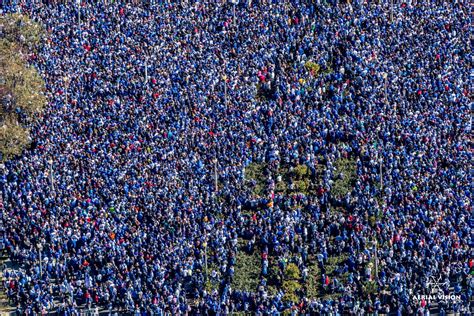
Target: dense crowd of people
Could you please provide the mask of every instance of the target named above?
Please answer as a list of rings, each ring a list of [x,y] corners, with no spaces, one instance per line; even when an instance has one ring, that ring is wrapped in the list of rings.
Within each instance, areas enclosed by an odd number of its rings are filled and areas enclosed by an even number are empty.
[[[42,4],[28,0],[2,11],[20,10],[45,26],[48,35],[39,51],[27,57],[45,79],[49,104],[32,129],[32,148],[2,166],[0,173],[3,234],[9,255],[19,268],[3,271],[7,295],[22,314],[31,315],[55,310],[73,316],[85,307],[142,315],[223,314],[239,311],[273,315],[288,309],[294,314],[343,314],[387,313],[428,315],[434,308],[441,314],[452,311],[468,315],[473,292],[472,221],[469,184],[470,150],[470,80],[469,5],[467,1],[347,1],[239,1],[121,3],[105,1]],[[289,263],[295,263],[305,279],[311,264],[318,264],[321,296],[312,297],[303,289],[297,293],[298,301],[287,300],[282,287],[275,294],[268,291],[269,266],[282,273]],[[312,194],[279,194],[275,189],[278,166],[294,167],[305,164],[314,175],[322,164],[321,186]],[[251,291],[233,288],[237,258],[240,251],[256,252],[262,261],[258,287]],[[339,199],[331,193],[338,174],[333,165],[342,157],[356,162],[357,176],[352,192]],[[265,190],[259,196],[245,177],[245,169],[255,163],[264,164]],[[430,294],[433,279],[447,299],[415,299],[418,294]],[[328,257],[345,257],[332,275],[326,275]],[[205,284],[212,276],[220,285],[210,291]],[[378,290],[368,293],[367,286],[371,281]]]

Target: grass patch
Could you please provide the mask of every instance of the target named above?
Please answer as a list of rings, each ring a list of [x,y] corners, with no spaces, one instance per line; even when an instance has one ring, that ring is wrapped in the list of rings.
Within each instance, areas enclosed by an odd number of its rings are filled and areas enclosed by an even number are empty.
[[[269,260],[268,276],[267,281],[267,287],[268,293],[271,297],[272,296],[276,295],[281,287],[282,283],[282,279],[280,277],[280,270],[278,266],[277,259],[274,257],[270,257]]]
[[[355,159],[349,159],[343,158],[337,160],[334,165],[335,169],[334,176],[334,180],[331,191],[333,197],[335,197],[339,199],[345,196],[353,190],[356,181],[357,175],[357,165]]]
[[[208,293],[211,293],[215,291],[218,291],[219,287],[219,283],[212,280],[208,279],[205,284],[205,288]]]
[[[301,193],[307,196],[316,195],[318,187],[322,186],[323,176],[326,169],[326,164],[324,158],[320,156],[313,172],[306,164],[295,165],[297,166],[282,165],[275,171],[273,171],[273,179],[275,182],[275,186],[274,190],[276,194],[286,196]],[[245,182],[251,189],[254,197],[260,197],[264,195],[267,188],[269,171],[267,174],[267,163],[250,163],[245,169]]]
[[[334,275],[336,269],[348,259],[348,255],[346,254],[341,254],[337,256],[332,256],[328,258],[325,266],[327,275],[332,276]]]
[[[337,256],[332,256],[328,257],[327,262],[330,265],[337,265],[343,262],[348,259],[348,255],[346,254],[342,254]]]
[[[367,281],[363,283],[362,288],[363,293],[367,295],[376,294],[378,291],[378,284],[374,281]]]
[[[233,289],[243,291],[255,292],[257,289],[259,283],[259,279],[262,267],[260,258],[257,251],[252,254],[246,253],[241,246],[237,254],[234,277],[232,281],[232,285]]]
[[[245,177],[246,181],[252,185],[252,189],[253,193],[257,196],[261,196],[264,194],[266,181],[264,173],[266,168],[264,163],[250,163],[245,169]]]
[[[323,283],[322,273],[318,266],[316,258],[311,258],[311,262],[308,266],[309,271],[307,280],[305,285],[307,293],[307,297],[311,299],[322,298],[327,300],[330,299],[336,299],[342,295],[341,293],[323,293],[320,291],[323,287],[322,281]],[[324,267],[326,271],[326,275],[332,279],[335,277],[344,284],[347,280],[349,273],[339,274],[337,273],[337,269],[347,260],[348,256],[347,254],[342,254],[338,256],[332,256],[328,258],[326,263]]]
[[[310,299],[315,299],[319,297],[320,295],[319,287],[321,286],[320,279],[321,281],[321,273],[318,266],[316,258],[312,259],[311,263],[308,267],[308,276],[306,284],[307,296]]]
[[[298,165],[294,168],[282,167],[278,170],[278,178],[281,178],[281,181],[277,181],[276,188],[276,192],[285,195],[296,193],[302,193],[306,195],[311,194],[312,188],[312,184],[311,173],[309,169],[306,165]]]
[[[336,300],[343,295],[340,293],[330,293],[332,294],[327,294],[323,296],[323,299],[326,300]]]
[[[317,166],[315,175],[313,175],[310,169],[305,165],[298,165],[294,167],[282,166],[274,173],[275,188],[274,190],[277,194],[286,195],[301,193],[307,195],[311,195],[315,194],[316,187],[321,184],[321,176],[324,170],[322,165]],[[268,177],[266,173],[266,165],[263,163],[252,163],[245,168],[245,177],[247,184],[251,187],[254,197],[260,197],[264,195],[267,188],[267,181]]]
[[[205,284],[205,288],[208,293],[219,290],[220,282],[220,274],[218,266],[214,263],[208,263],[208,272],[207,279]],[[212,271],[217,271],[217,278],[215,278],[215,279],[211,277],[212,273]]]

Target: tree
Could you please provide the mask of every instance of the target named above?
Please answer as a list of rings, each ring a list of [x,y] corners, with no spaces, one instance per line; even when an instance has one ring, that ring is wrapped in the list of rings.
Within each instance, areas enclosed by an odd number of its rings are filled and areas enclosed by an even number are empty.
[[[9,42],[21,44],[23,46],[29,51],[33,51],[37,49],[41,42],[44,36],[45,32],[43,28],[40,24],[33,21],[27,16],[17,13],[13,13],[0,16],[0,25],[2,38]]]
[[[0,129],[0,149],[4,158],[9,157],[20,154],[23,148],[28,145],[29,141],[29,133],[27,129],[23,128],[14,120],[8,117],[3,123]]]
[[[28,63],[26,57],[36,51],[45,33],[39,24],[20,14],[7,14],[0,16],[0,128],[0,150],[3,160],[19,154],[30,142],[28,127],[42,110],[46,102],[44,82],[34,67]]]

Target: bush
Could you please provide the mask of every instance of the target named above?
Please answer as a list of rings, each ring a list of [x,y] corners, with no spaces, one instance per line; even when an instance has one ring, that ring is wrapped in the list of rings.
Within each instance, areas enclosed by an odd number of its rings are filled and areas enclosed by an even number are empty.
[[[298,303],[297,302],[299,301],[299,297],[294,293],[285,293],[282,298],[284,302]]]
[[[299,301],[299,297],[297,294],[297,290],[298,292],[301,288],[301,284],[297,281],[293,280],[285,280],[282,287],[284,292],[283,301],[288,302],[296,303]]]
[[[275,191],[281,193],[282,193],[286,192],[287,188],[286,182],[282,181],[281,182],[277,182],[275,187]]]
[[[309,175],[309,170],[307,166],[305,165],[298,165],[293,169],[293,173],[296,179],[300,180],[303,179]]]
[[[374,216],[370,216],[369,219],[369,223],[372,228],[374,228],[376,224],[376,217]]]
[[[285,279],[290,280],[297,280],[301,278],[300,270],[299,269],[297,265],[293,263],[289,263],[285,270]]]
[[[305,68],[309,71],[316,75],[319,73],[321,67],[320,66],[320,65],[311,61],[307,61],[305,64]]]
[[[301,181],[296,181],[295,184],[296,191],[302,193],[307,194],[308,188],[309,190],[309,185],[310,185],[308,180],[299,180]]]
[[[288,302],[296,303],[300,300],[297,292],[301,290],[302,286],[300,282],[301,275],[299,269],[297,265],[293,263],[289,263],[286,268],[284,272],[284,280],[282,286],[284,292],[283,301]]]

